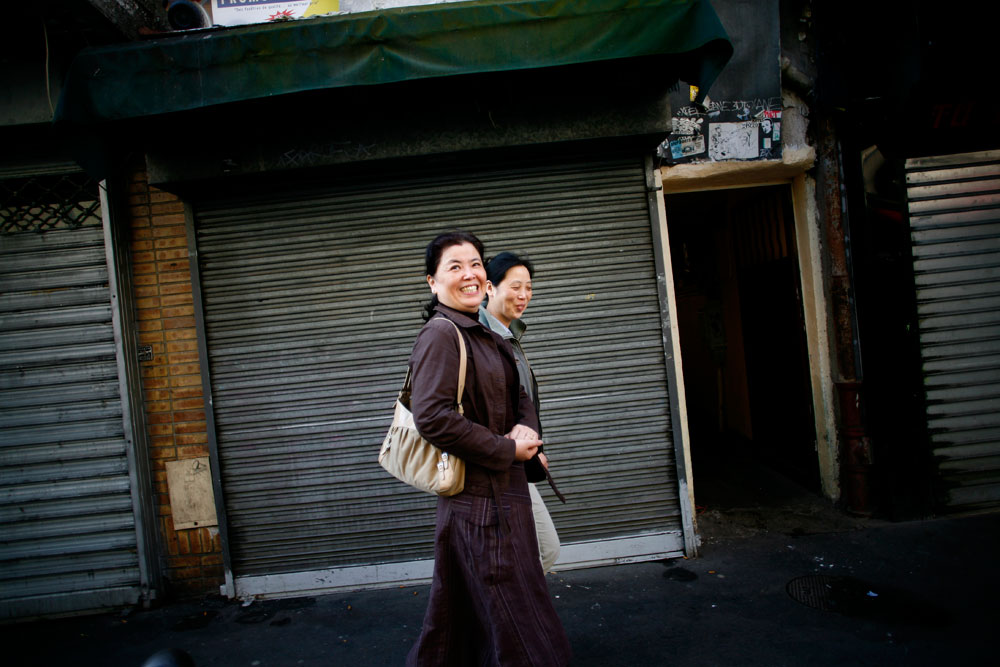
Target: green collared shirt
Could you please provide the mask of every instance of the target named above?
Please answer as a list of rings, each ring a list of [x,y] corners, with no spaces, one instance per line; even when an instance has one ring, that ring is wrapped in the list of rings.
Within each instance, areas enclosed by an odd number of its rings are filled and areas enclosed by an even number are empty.
[[[512,320],[509,328],[493,316],[484,306],[480,306],[479,313],[479,321],[486,327],[509,341],[513,349],[520,382],[538,412],[539,406],[536,380],[520,343],[520,339],[527,327],[520,318]]]

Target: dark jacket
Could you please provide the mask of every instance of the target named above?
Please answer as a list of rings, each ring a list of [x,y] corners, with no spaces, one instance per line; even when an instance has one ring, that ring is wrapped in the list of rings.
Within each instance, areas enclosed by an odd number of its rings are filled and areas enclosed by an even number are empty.
[[[444,316],[459,326],[465,341],[468,356],[465,388],[462,401],[464,416],[456,412],[454,403],[457,387],[460,353],[455,328],[446,322],[430,319],[418,334],[410,359],[412,392],[410,408],[417,428],[421,435],[445,451],[464,460],[466,464],[465,491],[473,495],[491,497],[495,492],[489,480],[492,474],[500,492],[508,487],[510,466],[523,464],[514,461],[515,441],[503,436],[519,423],[538,431],[539,426],[534,407],[517,380],[515,359],[509,343],[480,324],[476,314],[466,314],[438,304],[435,317]]]

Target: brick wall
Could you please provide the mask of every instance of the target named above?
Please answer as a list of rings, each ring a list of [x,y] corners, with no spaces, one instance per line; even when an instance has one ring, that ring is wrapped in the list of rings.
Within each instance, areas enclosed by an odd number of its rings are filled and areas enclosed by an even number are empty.
[[[208,443],[193,304],[190,268],[182,202],[175,196],[149,186],[144,170],[135,170],[129,184],[130,238],[139,344],[152,346],[152,360],[141,362],[144,404],[148,433],[155,499],[169,594],[184,597],[216,592],[223,579],[221,542],[216,527],[174,530],[165,465],[169,461],[208,456]]]

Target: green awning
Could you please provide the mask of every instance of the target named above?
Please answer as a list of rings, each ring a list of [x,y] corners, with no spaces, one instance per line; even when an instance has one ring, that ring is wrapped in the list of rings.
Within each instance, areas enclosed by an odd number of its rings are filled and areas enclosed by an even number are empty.
[[[708,0],[497,0],[426,5],[233,28],[199,31],[150,41],[87,49],[73,61],[56,114],[56,121],[83,124],[138,118],[308,91],[381,84],[436,77],[539,68],[658,55],[671,56],[678,71],[665,73],[707,90],[732,54],[732,45]]]

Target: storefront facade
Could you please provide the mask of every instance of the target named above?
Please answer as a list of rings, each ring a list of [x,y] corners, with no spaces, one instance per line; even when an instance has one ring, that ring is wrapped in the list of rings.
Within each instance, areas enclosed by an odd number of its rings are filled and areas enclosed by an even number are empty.
[[[197,198],[191,202],[191,233],[199,260],[197,270],[214,426],[214,449],[222,474],[217,494],[224,498],[227,541],[235,596],[281,594],[328,588],[393,585],[430,576],[435,500],[389,478],[372,460],[391,417],[387,412],[400,383],[426,294],[421,265],[423,244],[442,229],[463,228],[479,234],[490,253],[509,248],[532,258],[538,268],[537,317],[530,320],[532,362],[540,381],[547,440],[561,489],[571,500],[564,506],[543,489],[563,541],[561,568],[678,556],[694,551],[692,509],[684,490],[683,438],[676,417],[677,394],[665,276],[655,176],[649,159],[603,152],[567,161],[517,157],[468,161],[448,168],[381,171],[373,178],[328,175],[308,185],[301,180],[277,195]]]
[[[478,233],[491,251],[518,250],[540,268],[529,351],[541,384],[546,433],[567,505],[547,497],[563,542],[561,568],[690,555],[697,550],[675,344],[670,263],[658,173],[650,152],[670,126],[666,92],[675,76],[716,70],[726,61],[728,44],[717,22],[705,33],[686,29],[688,18],[671,14],[661,22],[670,32],[641,39],[642,11],[674,12],[669,3],[646,3],[634,13],[623,7],[582,7],[570,16],[532,2],[496,4],[494,17],[464,17],[479,30],[493,31],[514,4],[566,29],[615,11],[632,40],[610,40],[601,54],[574,52],[561,62],[516,63],[506,71],[415,72],[417,58],[384,83],[374,74],[264,99],[206,99],[214,63],[227,72],[234,41],[219,35],[94,50],[77,60],[62,100],[61,118],[74,133],[79,161],[106,178],[109,233],[131,258],[126,275],[132,319],[117,341],[117,354],[135,369],[126,397],[145,408],[131,426],[143,448],[125,448],[147,468],[131,479],[133,535],[153,534],[147,551],[135,549],[128,587],[148,586],[143,570],[166,573],[160,589],[189,594],[217,582],[230,597],[282,595],[427,580],[431,570],[433,501],[387,477],[374,459],[419,321],[425,285],[421,267],[422,246],[437,232],[458,226]],[[245,27],[242,44],[302,47],[300,25]],[[188,70],[152,64],[183,62],[197,50],[205,85],[198,93],[172,83],[167,97],[143,93]],[[375,17],[339,21],[349,43],[323,47],[334,59],[368,38]],[[200,463],[177,483],[172,462],[204,460],[210,471],[211,516],[206,518]],[[351,110],[353,125],[338,121],[316,132],[328,109]],[[261,118],[286,120],[287,132],[261,133]],[[413,24],[387,14],[407,43]],[[11,616],[46,613],[45,607],[21,608],[10,602]],[[713,17],[707,3],[691,3],[701,22]],[[401,120],[394,101],[415,99]],[[96,598],[78,609],[114,605]],[[658,51],[681,32],[686,38]]]

